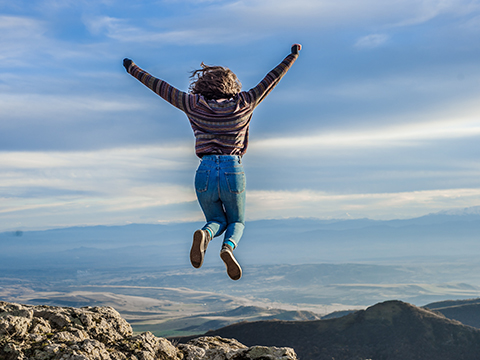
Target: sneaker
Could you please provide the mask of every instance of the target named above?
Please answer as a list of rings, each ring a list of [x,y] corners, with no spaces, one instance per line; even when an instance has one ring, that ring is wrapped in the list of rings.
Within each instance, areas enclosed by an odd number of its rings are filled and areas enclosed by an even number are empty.
[[[190,260],[193,267],[198,268],[202,266],[204,260],[204,256],[207,249],[208,243],[211,241],[209,232],[206,230],[198,230],[194,232],[193,241],[190,253]]]
[[[242,270],[239,264],[236,260],[233,254],[233,250],[231,246],[224,243],[220,252],[220,256],[221,258],[225,264],[227,271],[227,273],[232,280],[238,280],[241,278],[242,274]]]

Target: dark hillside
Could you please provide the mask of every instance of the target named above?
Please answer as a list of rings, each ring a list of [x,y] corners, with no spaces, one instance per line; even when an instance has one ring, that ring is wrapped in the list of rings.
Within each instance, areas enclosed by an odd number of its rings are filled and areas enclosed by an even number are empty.
[[[480,328],[480,299],[473,299],[469,300],[449,301],[434,303],[425,306],[425,308],[431,309],[441,313],[447,318],[459,321],[464,324],[478,328]]]
[[[456,321],[450,320],[437,313],[398,301],[390,301],[375,305],[363,311],[359,311],[337,319],[310,321],[262,321],[236,324],[207,333],[207,335],[218,335],[228,338],[234,338],[249,346],[260,344],[272,346],[286,346],[293,347],[301,359],[306,360],[356,359],[395,360],[476,360],[480,351],[480,330],[465,326]]]

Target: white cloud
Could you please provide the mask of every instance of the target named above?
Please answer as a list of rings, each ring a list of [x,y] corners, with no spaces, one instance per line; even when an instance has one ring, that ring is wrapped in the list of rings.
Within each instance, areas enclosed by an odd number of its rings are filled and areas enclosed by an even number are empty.
[[[406,9],[411,11],[409,16],[399,20],[395,23],[391,25],[395,27],[409,26],[423,23],[442,15],[464,16],[476,12],[480,9],[480,5],[476,2],[465,0],[425,0],[406,2],[401,0],[397,2]]]
[[[84,96],[51,94],[47,95],[41,94],[27,94],[2,94],[0,101],[0,115],[5,119],[19,118],[23,119],[36,121],[40,118],[48,118],[52,121],[66,123],[64,122],[74,121],[80,117],[84,117],[89,113],[130,111],[141,109],[142,104],[137,102],[129,102],[124,99],[116,99],[106,98],[102,99],[97,97],[86,95]]]
[[[450,189],[389,193],[341,194],[318,192],[309,190],[289,191],[250,191],[247,195],[247,214],[250,219],[301,217],[315,217],[327,219],[332,218],[362,218],[367,217],[371,219],[382,220],[409,218],[419,216],[449,208],[462,208],[480,205],[480,187],[471,189]]]
[[[359,148],[385,148],[409,146],[417,146],[427,141],[480,137],[480,120],[475,116],[464,118],[451,118],[434,121],[403,124],[397,125],[369,128],[345,129],[337,131],[325,132],[306,136],[274,138],[254,141],[252,145],[253,151],[276,151],[288,149],[289,153],[310,151],[314,149]]]
[[[0,186],[3,197],[0,202],[0,231],[16,228],[39,228],[76,225],[119,224],[130,222],[143,222],[201,220],[202,214],[197,205],[192,185],[194,170],[198,163],[189,146],[174,147],[150,147],[82,152],[4,152],[0,158]],[[247,215],[249,219],[300,217],[341,218],[347,217],[381,219],[404,218],[419,216],[440,210],[475,206],[480,204],[480,188],[450,188],[418,191],[373,193],[341,193],[310,190],[308,189],[279,191],[247,190]],[[172,212],[170,206],[177,206],[179,210]],[[329,146],[335,146],[333,139]]]
[[[165,3],[170,4],[170,3],[183,5],[186,4],[198,4],[203,5],[209,3],[207,4],[218,3],[222,3],[226,1],[224,0],[164,0],[161,2]]]
[[[161,166],[163,170],[168,170],[172,168],[182,168],[186,166],[185,163],[191,161],[191,148],[184,146],[174,146],[162,147],[150,146],[152,147],[132,148],[117,148],[95,151],[69,152],[2,152],[0,159],[0,168],[4,170],[7,169],[26,169],[30,170],[47,169],[62,169],[68,171],[75,169],[80,169],[82,170],[90,168],[109,171],[114,168],[125,169],[125,170],[132,169],[150,168],[154,160],[154,166]],[[173,160],[169,160],[174,154],[178,154],[180,161]]]
[[[95,35],[99,35],[104,34],[110,38],[120,42],[147,43],[152,47],[157,47],[165,45],[178,44],[188,45],[195,44],[222,44],[232,42],[232,37],[236,39],[248,38],[248,34],[233,31],[225,23],[225,30],[219,31],[218,21],[207,21],[200,26],[182,20],[174,21],[165,19],[160,22],[160,28],[145,26],[145,24],[135,25],[131,21],[124,19],[108,17],[101,17],[89,18],[85,17],[84,22],[91,33]]]
[[[0,30],[3,34],[0,38],[0,46],[2,50],[0,53],[0,59],[6,69],[3,71],[12,73],[19,68],[37,68],[37,74],[42,72],[46,73],[53,70],[61,71],[69,67],[73,67],[72,63],[62,64],[62,60],[75,61],[80,61],[86,59],[93,59],[99,56],[105,57],[113,55],[105,48],[105,44],[79,43],[75,41],[57,39],[51,30],[54,26],[51,20],[45,19],[41,16],[34,17],[22,16],[0,16]]]
[[[29,61],[31,61],[31,55],[37,51],[43,51],[43,47],[47,45],[45,36],[46,28],[46,24],[40,20],[27,17],[13,16],[5,16],[0,16],[0,30],[3,34],[0,38],[0,47],[2,50],[0,56],[3,66],[30,66]]]
[[[4,41],[11,40],[21,40],[34,39],[42,35],[46,31],[44,22],[40,20],[35,19],[26,17],[14,16],[0,15],[0,29],[4,35],[1,39]]]
[[[397,98],[401,100],[407,96],[420,96],[428,101],[431,97],[444,95],[447,99],[450,98],[456,102],[478,102],[479,91],[478,82],[480,75],[478,64],[466,60],[466,62],[452,63],[438,65],[434,64],[418,69],[412,68],[407,72],[391,72],[371,77],[362,77],[354,80],[348,79],[336,82],[317,90],[321,96],[338,97],[355,100],[373,100],[391,98]],[[446,103],[436,101],[435,108],[446,107]],[[459,73],[469,75],[465,78],[459,77]],[[304,97],[308,94],[300,93]]]
[[[466,29],[470,31],[476,32],[480,31],[480,15],[477,15],[472,18],[465,21],[460,24],[460,27],[464,29]]]
[[[76,193],[93,194],[107,198],[112,197],[134,197],[152,196],[159,193],[163,194],[161,202],[167,204],[184,198],[162,190],[174,187],[184,188],[184,185],[175,184],[174,173],[189,170],[193,171],[196,164],[189,148],[185,147],[145,147],[147,148],[114,149],[86,152],[3,152],[0,161],[0,187],[4,189],[3,193],[23,193],[35,188],[41,199],[42,191],[47,194],[53,190],[60,194],[65,193],[67,198]],[[155,176],[159,171],[172,174],[170,181],[168,176]]]
[[[388,41],[389,37],[388,35],[384,34],[372,34],[358,39],[356,43],[355,42],[355,47],[361,48],[365,48],[369,49],[378,47],[383,45]]]
[[[3,197],[0,202],[0,230],[21,223],[23,227],[38,226],[43,222],[42,226],[67,226],[81,223],[86,224],[118,223],[126,219],[144,222],[146,217],[152,222],[162,219],[179,220],[167,212],[162,215],[158,208],[178,204],[188,204],[196,200],[191,178],[178,182],[179,173],[186,173],[192,175],[198,162],[192,155],[190,147],[153,147],[122,149],[115,149],[87,152],[4,152],[0,158],[0,187]]]
[[[231,18],[239,17],[249,24],[258,26],[267,25],[283,26],[287,23],[294,28],[297,23],[303,26],[314,26],[319,29],[327,26],[366,25],[371,27],[388,26],[406,26],[425,22],[444,14],[464,15],[478,10],[479,6],[468,0],[395,0],[386,2],[381,0],[345,1],[323,0],[319,1],[299,0],[294,2],[287,0],[265,0],[261,1],[249,0],[243,0],[227,4],[218,11],[223,13]]]
[[[116,18],[108,16],[100,16],[90,17],[84,16],[83,21],[88,30],[94,35],[98,35],[105,32],[111,37],[118,38],[122,35],[128,34],[132,32],[134,33],[140,31],[139,29],[128,25],[128,21],[123,19]]]

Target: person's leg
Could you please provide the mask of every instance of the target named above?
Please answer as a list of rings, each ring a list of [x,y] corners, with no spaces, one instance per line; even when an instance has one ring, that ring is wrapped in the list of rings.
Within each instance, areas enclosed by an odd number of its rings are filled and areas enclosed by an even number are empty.
[[[218,189],[218,169],[214,166],[205,161],[198,167],[195,177],[195,187],[197,199],[206,219],[206,223],[202,230],[210,230],[212,238],[221,235],[225,230],[227,226],[227,217],[220,196]]]
[[[213,161],[202,161],[195,175],[195,188],[198,201],[204,213],[207,223],[201,230],[197,230],[194,234],[190,255],[190,260],[193,267],[200,268],[203,263],[208,244],[212,238],[223,233],[226,227],[227,223],[225,212],[218,193],[218,170]]]
[[[221,193],[220,197],[223,203],[226,215],[227,225],[225,233],[224,242],[228,242],[233,243],[233,249],[237,246],[243,234],[245,226],[245,220],[246,180],[244,171],[242,166],[239,164],[234,167],[225,169],[221,175],[220,184]]]
[[[241,278],[242,274],[242,270],[239,264],[235,258],[233,252],[242,237],[245,225],[245,196],[246,182],[243,167],[239,159],[235,162],[230,163],[230,166],[225,166],[221,168],[220,177],[220,197],[224,205],[228,224],[225,233],[225,235],[220,255],[226,266],[227,272],[229,276],[232,280],[237,280]]]

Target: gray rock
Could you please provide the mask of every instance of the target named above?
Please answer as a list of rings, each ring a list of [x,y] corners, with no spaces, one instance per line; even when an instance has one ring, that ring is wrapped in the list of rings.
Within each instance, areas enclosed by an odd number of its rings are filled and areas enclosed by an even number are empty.
[[[258,346],[249,348],[234,339],[225,339],[218,337],[202,337],[176,347],[166,339],[156,337],[150,332],[134,335],[131,327],[120,315],[117,311],[110,307],[67,308],[46,306],[34,306],[0,302],[0,359],[5,360],[250,360],[297,360],[295,352],[289,348],[264,347]]]
[[[293,349],[289,348],[266,347],[256,346],[249,348],[234,339],[226,339],[219,337],[202,337],[189,341],[187,344],[179,345],[179,349],[183,352],[184,360],[272,360],[296,360],[297,358]]]

